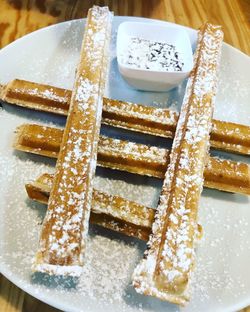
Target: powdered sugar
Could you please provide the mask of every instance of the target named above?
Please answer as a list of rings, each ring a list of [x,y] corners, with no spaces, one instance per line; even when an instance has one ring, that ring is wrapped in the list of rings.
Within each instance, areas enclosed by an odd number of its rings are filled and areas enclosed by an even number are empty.
[[[49,199],[47,212],[43,224],[39,246],[34,263],[34,270],[51,274],[68,274],[74,276],[80,276],[80,268],[83,264],[83,257],[88,230],[90,210],[92,199],[93,179],[96,165],[97,143],[100,129],[102,105],[102,101],[107,73],[109,44],[111,35],[111,28],[112,14],[107,7],[102,8],[94,6],[88,13],[86,30],[84,34],[83,42],[69,112],[63,139],[56,167],[53,187]],[[65,240],[60,239],[67,233]],[[84,139],[81,135],[84,131]]]
[[[127,65],[132,68],[141,69],[146,69],[160,71],[174,71],[178,72],[182,70],[184,64],[182,60],[182,57],[174,45],[171,45],[165,42],[154,41],[137,37],[131,37],[128,41],[127,50],[121,54],[121,62]]]
[[[44,172],[54,170],[45,158],[13,152],[12,148],[13,132],[16,126],[24,122],[32,122],[31,118],[45,118],[45,115],[34,114],[30,115],[26,111],[6,106],[6,111],[0,111],[1,130],[0,134],[1,148],[1,210],[0,239],[0,260],[1,272],[5,274],[21,287],[43,300],[67,311],[91,311],[96,310],[131,311],[178,311],[176,307],[147,297],[137,295],[131,285],[131,273],[141,257],[146,246],[135,240],[126,239],[122,236],[106,231],[95,230],[89,241],[90,247],[88,251],[83,275],[79,280],[41,275],[32,275],[30,265],[37,246],[40,227],[45,211],[44,207],[28,200],[23,185]],[[249,240],[249,198],[234,194],[205,190],[200,205],[201,222],[204,227],[204,238],[198,249],[197,257],[197,266],[193,275],[193,299],[184,311],[209,311],[217,309],[237,310],[236,304],[247,302],[250,287],[248,278],[250,245]],[[45,49],[37,48],[36,59],[30,56],[29,47],[25,44],[21,50],[27,54],[27,59],[15,59],[9,57],[8,67],[0,72],[6,81],[16,78],[17,74],[26,79],[71,88],[74,74],[75,63],[72,59],[72,54],[79,45],[82,34],[82,20],[54,26],[48,30],[53,40]],[[243,69],[248,67],[246,63],[239,67],[238,53],[224,46],[221,79],[216,110],[217,118],[250,124],[247,100],[250,88]],[[99,175],[95,180],[95,187],[107,192],[120,195],[147,205],[157,205],[160,188],[150,180],[124,174],[99,170]],[[164,98],[181,101],[183,90],[178,89],[169,94],[136,93],[125,85],[115,71],[111,83],[113,87],[108,96],[140,103],[151,104],[156,100],[162,108],[166,104]],[[63,58],[58,57],[58,31],[68,43],[62,46]],[[234,83],[233,75],[240,82],[238,88]],[[116,18],[115,27],[125,18]],[[45,58],[50,59],[53,54],[53,58],[48,67]],[[46,116],[48,123],[56,119]],[[37,38],[40,42],[42,33],[38,33]],[[7,62],[1,62],[1,68]],[[117,67],[114,62],[113,70]]]
[[[184,305],[189,299],[187,288],[190,274],[194,261],[194,239],[197,228],[197,216],[200,194],[202,189],[203,173],[205,162],[205,156],[207,152],[210,128],[217,82],[217,74],[220,58],[220,53],[223,35],[219,27],[206,24],[200,32],[198,45],[195,56],[195,63],[193,71],[189,77],[175,136],[170,157],[170,163],[166,173],[154,223],[152,227],[152,234],[149,240],[145,257],[137,267],[133,277],[133,282],[137,291],[176,303]],[[154,269],[148,272],[147,256],[151,257],[149,263],[154,257]],[[187,160],[184,167],[180,161],[182,157]],[[176,186],[175,179],[179,178],[178,186]],[[203,144],[198,143],[203,140]]]

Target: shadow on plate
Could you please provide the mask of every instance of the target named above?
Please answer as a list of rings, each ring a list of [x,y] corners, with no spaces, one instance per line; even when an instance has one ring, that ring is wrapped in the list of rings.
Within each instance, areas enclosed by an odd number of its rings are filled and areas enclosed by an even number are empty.
[[[79,277],[51,276],[45,273],[36,272],[31,275],[31,284],[42,285],[52,289],[65,290],[75,290],[79,281]]]
[[[221,191],[213,189],[204,188],[202,193],[202,197],[210,197],[217,200],[221,200],[231,202],[232,204],[235,203],[239,203],[244,204],[249,203],[249,197],[245,195],[232,193],[228,192]]]
[[[116,56],[115,55],[111,61],[110,66],[108,86],[108,97],[114,99],[121,100],[133,103],[142,104],[149,106],[153,106],[157,108],[167,108],[169,107],[173,109],[173,106],[179,112],[185,91],[187,80],[184,80],[178,87],[166,92],[156,92],[140,91],[133,88],[123,79],[119,72]],[[112,44],[114,45],[114,40]],[[111,39],[115,40],[115,38]],[[126,90],[126,92],[123,91]]]
[[[66,119],[65,117],[47,112],[43,112],[14,105],[2,102],[1,101],[2,107],[3,105],[4,110],[12,115],[19,116],[27,119],[29,119],[24,121],[24,123],[37,123],[35,122],[42,123],[52,123],[53,121],[53,127],[60,126],[58,127],[62,127],[65,125]]]
[[[169,139],[155,136],[138,132],[135,132],[131,130],[128,130],[114,127],[103,125],[102,125],[101,129],[101,133],[102,135],[117,139],[124,140],[141,144],[144,144],[150,146],[154,146],[167,149],[171,149],[172,143],[172,139]]]
[[[226,152],[227,151],[218,150],[211,148],[210,151],[211,156],[216,157],[217,157],[228,160],[236,161],[245,163],[250,164],[250,159],[249,155],[242,155],[234,153]]]
[[[13,156],[15,156],[19,158],[20,160],[25,161],[29,160],[34,162],[37,163],[41,163],[45,165],[47,165],[51,167],[55,167],[56,163],[56,159],[38,155],[27,152],[15,150],[13,150]],[[38,177],[34,177],[34,179],[36,178]]]
[[[141,200],[139,199],[141,198],[136,199],[132,199],[130,198],[128,193],[128,199],[138,202],[139,204],[143,204],[152,207],[156,207],[158,203],[161,189],[162,187],[162,180],[150,177],[142,176],[135,174],[122,171],[105,168],[97,167],[96,174],[97,176],[111,180],[113,180],[112,183],[114,183],[117,181],[125,181],[123,182],[130,184],[128,185],[133,185],[136,187],[144,186],[152,187],[152,195],[150,201],[150,203],[146,203]],[[122,193],[116,193],[112,192],[112,194],[124,197],[123,191]],[[100,184],[101,183],[97,182],[96,189],[100,189]]]
[[[138,309],[138,311],[148,311],[161,312],[165,311],[172,312],[178,312],[181,310],[176,305],[166,302],[160,300],[156,298],[149,296],[142,295],[137,293],[132,285],[130,285],[132,284],[128,285],[125,291],[123,298],[127,305]]]
[[[40,221],[39,220],[39,225],[41,225],[44,219],[47,209],[47,205],[45,204],[40,203],[28,198],[27,198],[25,202],[27,206],[27,209],[31,209],[35,211],[36,211],[37,217],[38,217]]]
[[[97,175],[101,177],[102,177],[115,180],[121,180],[131,184],[138,185],[146,185],[154,187],[161,189],[162,185],[162,180],[156,178],[144,176],[136,174],[118,170],[111,169],[109,168],[97,167],[96,174]]]

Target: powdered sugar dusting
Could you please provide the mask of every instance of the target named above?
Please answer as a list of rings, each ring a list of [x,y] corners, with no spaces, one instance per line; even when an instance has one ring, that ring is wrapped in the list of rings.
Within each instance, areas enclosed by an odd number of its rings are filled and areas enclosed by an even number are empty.
[[[102,123],[113,126],[117,127],[150,134],[158,135],[164,137],[172,137],[177,120],[178,116],[177,113],[171,110],[164,110],[156,108],[151,107],[147,107],[143,105],[137,104],[133,104],[129,102],[117,101],[106,99],[104,102],[104,111],[103,116]]]
[[[183,304],[189,299],[187,288],[190,273],[193,265],[195,232],[197,231],[197,216],[198,204],[203,182],[203,173],[208,144],[214,100],[217,84],[217,73],[223,34],[219,27],[208,24],[200,32],[194,67],[187,84],[186,92],[184,98],[170,157],[170,162],[165,177],[155,220],[145,257],[135,270],[133,280],[136,290],[141,293],[147,294],[176,303]]]
[[[100,136],[98,146],[98,165],[104,167],[121,170],[148,176],[152,176],[158,178],[164,178],[166,168],[169,162],[169,150],[165,149],[112,138],[104,136]],[[204,172],[205,186],[225,191],[246,194],[250,194],[250,177],[249,179],[250,166],[245,163],[232,161],[216,157],[209,157]],[[63,131],[56,128],[46,127],[33,124],[25,124],[20,127],[18,127],[14,145],[15,149],[50,157],[56,157],[60,148],[60,144],[62,139]],[[189,158],[185,155],[180,156],[180,166],[184,169],[190,165]],[[193,183],[195,175],[187,176],[185,180],[189,183]],[[181,186],[182,180],[176,177],[176,186]],[[74,168],[71,168],[72,173],[76,174]],[[196,177],[197,183],[203,182]],[[76,153],[80,153],[77,148]]]
[[[129,37],[127,45],[126,50],[121,53],[121,62],[126,65],[132,68],[141,69],[146,69],[162,71],[170,71],[177,72],[182,71],[184,64],[182,59],[183,57],[176,46],[164,42],[148,40],[143,38],[135,37]]]
[[[1,248],[0,257],[1,272],[5,274],[21,287],[42,299],[64,310],[85,311],[101,310],[128,311],[165,311],[178,312],[179,308],[148,297],[136,295],[131,285],[131,274],[145,247],[134,240],[127,240],[108,231],[98,231],[90,237],[90,247],[86,260],[86,271],[79,280],[65,279],[40,275],[32,276],[30,265],[37,247],[41,221],[46,209],[28,200],[23,185],[46,171],[53,171],[44,158],[12,152],[13,129],[24,122],[32,122],[31,117],[23,110],[19,110],[20,114],[6,106],[7,112],[0,110],[1,130],[0,134],[1,146],[0,170],[1,190],[1,221],[0,226],[1,230],[0,241]],[[195,312],[227,309],[234,310],[238,309],[240,303],[247,302],[250,287],[248,275],[250,246],[249,237],[249,197],[215,191],[205,190],[200,205],[201,222],[204,228],[204,238],[198,249],[197,262],[192,283],[194,288],[192,301],[183,311]],[[8,67],[1,71],[2,82],[6,82],[18,76],[29,80],[71,88],[82,35],[82,20],[79,20],[53,26],[49,31],[54,41],[39,52],[40,46],[36,51],[36,58],[31,57],[29,46],[25,44],[15,59],[9,57]],[[249,63],[241,59],[242,65],[237,64],[241,58],[236,51],[224,46],[222,62],[221,80],[217,99],[216,118],[249,124],[249,112],[247,103],[250,88],[244,70]],[[119,173],[108,179],[100,176],[95,179],[95,187],[148,205],[156,205],[160,190],[147,179],[142,181],[136,177],[129,179],[126,175]],[[114,72],[110,83],[113,87],[108,97],[121,98],[135,102],[148,104],[157,101],[156,107],[166,107],[165,99],[169,97],[181,101],[182,93],[179,89],[167,94],[138,93],[126,87],[119,78],[115,70],[116,66],[114,61]],[[114,18],[114,32],[120,22],[128,18]],[[36,37],[40,41],[43,34],[39,32]],[[46,116],[48,123],[56,120]],[[63,37],[58,44],[58,33]],[[67,44],[60,45],[64,38]],[[1,69],[7,62],[1,62]],[[235,79],[240,83],[234,86]]]
[[[36,88],[31,88],[33,89],[24,90],[20,89],[21,93],[27,92],[31,95],[39,95],[43,97],[45,97],[58,102],[63,103],[65,102],[65,98],[54,93],[52,88],[47,90],[41,91],[40,90]],[[14,90],[17,91],[19,91],[19,89]]]
[[[43,225],[39,247],[34,264],[34,270],[53,274],[79,276],[83,262],[83,257],[88,227],[91,203],[92,199],[93,179],[96,165],[97,143],[100,129],[102,105],[102,101],[107,73],[109,45],[111,33],[111,24],[112,16],[107,7],[102,8],[95,6],[89,10],[79,63],[66,126],[56,167],[54,182],[48,204],[48,208]]]

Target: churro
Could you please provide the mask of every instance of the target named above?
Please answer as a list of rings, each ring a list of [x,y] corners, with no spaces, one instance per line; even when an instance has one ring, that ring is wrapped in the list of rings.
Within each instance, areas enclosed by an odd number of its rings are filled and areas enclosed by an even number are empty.
[[[197,226],[198,205],[203,183],[203,173],[205,166],[209,144],[209,134],[211,125],[214,101],[217,87],[217,74],[223,37],[221,27],[206,23],[199,31],[194,67],[189,77],[173,144],[170,156],[170,162],[166,173],[154,223],[152,227],[152,233],[150,237],[144,259],[137,266],[133,275],[133,284],[137,292],[152,296],[178,304],[183,305],[189,300],[188,286],[192,269],[194,265],[194,243]]]
[[[104,98],[103,102],[102,123],[108,125],[134,131],[161,137],[172,138],[174,137],[175,130],[178,119],[178,113],[170,110],[157,108],[121,101]],[[55,87],[22,80],[15,79],[2,87],[2,93],[0,89],[0,99],[3,101],[28,108],[67,116],[70,102],[71,91]],[[210,141],[211,147],[218,149],[240,154],[250,155],[250,126],[238,124],[235,123],[217,120],[212,120],[212,129],[210,135]]]
[[[97,161],[99,166],[125,171],[142,175],[150,176],[163,179],[169,160],[169,151],[166,149],[129,142],[111,138],[100,136],[98,146],[98,150]],[[221,159],[213,157],[209,157],[204,173],[204,185],[207,187],[225,191],[246,194],[250,195],[250,167],[248,164]],[[13,147],[18,150],[45,156],[56,158],[59,151],[63,133],[61,129],[31,124],[23,124],[16,129],[16,135]]]
[[[112,13],[105,7],[94,6],[88,13],[80,57],[70,104],[69,112],[56,167],[55,175],[48,205],[48,209],[43,223],[39,246],[34,265],[34,270],[51,274],[77,276],[81,275],[89,221],[90,209],[92,201],[93,177],[95,172],[98,141],[101,119],[103,94],[107,77],[109,46],[111,34]]]

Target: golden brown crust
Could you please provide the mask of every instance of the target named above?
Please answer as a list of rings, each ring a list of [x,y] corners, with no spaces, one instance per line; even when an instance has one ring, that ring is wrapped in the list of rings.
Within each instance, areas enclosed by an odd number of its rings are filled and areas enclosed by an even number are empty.
[[[250,155],[250,127],[245,125],[236,124],[236,123],[214,120],[213,120],[211,133],[210,136],[210,141],[211,147],[217,149],[245,155]]]
[[[2,95],[0,91],[0,97],[3,101],[20,106],[40,111],[48,112],[57,114],[67,116],[69,108],[72,93],[70,90],[58,88],[43,84],[38,84],[33,82],[16,79],[9,82],[9,83],[2,87]]]
[[[93,189],[93,197],[91,211],[90,222],[114,231],[146,241],[149,237],[155,213],[155,209],[147,207],[114,195],[109,195],[103,192]],[[25,185],[27,193],[30,199],[35,200],[42,203],[47,204],[53,182],[53,175],[49,174],[43,174],[34,181]],[[199,225],[197,240],[202,237],[202,229]]]
[[[99,166],[126,171],[137,174],[150,176],[158,178],[163,178],[169,161],[169,151],[165,149],[114,139],[100,136],[98,147],[98,153],[97,160]],[[231,192],[246,194],[250,195],[250,167],[248,164],[211,157],[210,156],[204,172],[205,186],[211,188]],[[63,130],[59,129],[31,124],[23,124],[16,129],[16,134],[15,141],[13,146],[15,149],[49,157],[57,157],[62,137]]]
[[[97,148],[101,119],[103,94],[106,80],[108,65],[109,44],[111,35],[111,24],[112,16],[107,7],[99,7],[95,6],[88,12],[80,58],[78,66],[67,120],[57,161],[55,175],[48,205],[48,209],[43,223],[38,250],[34,265],[34,270],[51,274],[80,276],[88,229],[90,210],[92,199],[93,179],[96,163]]]
[[[104,98],[103,102],[102,123],[108,125],[148,134],[162,137],[173,138],[178,120],[178,113],[167,109],[160,109],[132,103]],[[70,102],[71,92],[72,91],[22,80],[15,79],[3,87],[0,97],[3,101],[32,109],[58,114],[67,116]],[[210,135],[210,141],[211,147],[235,153],[250,155],[250,127],[248,126],[224,121],[212,120],[212,129]]]
[[[90,222],[126,235],[138,238],[143,240],[147,240],[149,236],[154,217],[154,209],[129,201],[118,196],[110,195],[93,189],[93,198],[91,210]],[[44,174],[35,181],[25,185],[29,198],[45,204],[47,205],[53,181],[53,175],[49,174]]]
[[[170,162],[165,177],[159,203],[148,244],[148,249],[145,254],[145,258],[140,262],[134,272],[133,281],[135,289],[140,293],[149,295],[178,304],[184,305],[189,299],[188,289],[190,274],[194,265],[194,244],[196,235],[198,206],[203,183],[203,173],[207,156],[214,101],[217,87],[217,74],[223,37],[221,27],[205,24],[199,32],[194,67],[189,77],[170,156]]]

